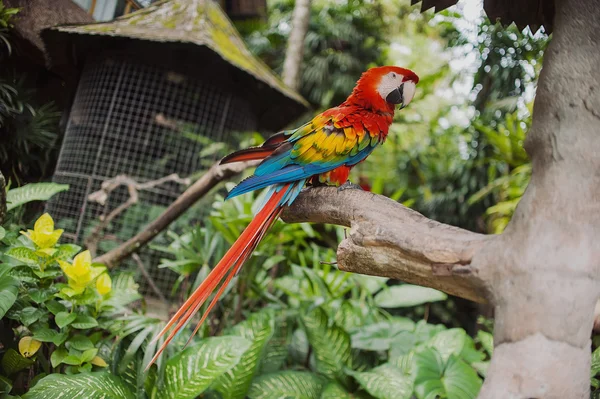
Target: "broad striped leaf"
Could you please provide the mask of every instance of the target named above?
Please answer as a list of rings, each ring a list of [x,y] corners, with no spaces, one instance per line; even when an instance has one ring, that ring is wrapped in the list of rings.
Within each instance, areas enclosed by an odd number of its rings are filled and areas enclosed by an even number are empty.
[[[326,312],[321,308],[315,308],[302,316],[302,321],[304,326],[316,360],[316,368],[318,372],[328,377],[333,379],[337,378],[343,381],[347,378],[343,371],[347,367],[351,368],[352,359],[351,348],[351,340],[347,332],[338,326],[329,322]]]
[[[74,375],[51,374],[40,380],[28,393],[23,396],[23,399],[131,399],[135,399],[135,395],[127,389],[120,378],[106,372],[98,372],[94,373],[85,373]]]
[[[11,267],[5,264],[0,264],[0,319],[2,319],[6,313],[13,305],[17,298],[18,289],[19,285],[19,281],[13,277],[9,275],[10,270],[11,272]]]
[[[64,184],[48,183],[32,183],[21,187],[9,190],[6,197],[7,205],[7,211],[11,210],[32,201],[44,201],[56,194],[63,191],[68,190],[69,186]]]
[[[321,393],[320,399],[353,399],[353,395],[347,392],[345,388],[338,383],[334,382],[329,382],[325,387]]]
[[[404,373],[399,369],[388,365],[384,365],[366,372],[352,372],[350,373],[367,392],[377,399],[410,399],[413,391],[413,382],[410,376]]]
[[[164,380],[165,386],[159,397],[174,399],[193,399],[209,387],[216,379],[236,365],[250,346],[251,342],[241,337],[226,336],[210,338],[202,341],[198,344],[188,348],[177,356],[169,360],[166,367]]]
[[[313,373],[300,371],[283,371],[277,373],[267,374],[259,377],[253,381],[248,394],[248,399],[272,399],[276,398],[283,399],[319,399],[322,391],[327,382],[326,379]]]
[[[265,350],[267,344],[273,335],[274,329],[274,321],[272,312],[260,312],[252,315],[250,318],[234,327],[232,334],[243,337],[252,343],[249,348],[243,355],[237,365],[219,377],[211,387],[221,393],[223,399],[244,399],[254,376],[259,366],[261,358]]]
[[[275,316],[274,321],[276,327],[272,337],[269,341],[266,347],[260,363],[259,374],[265,374],[279,371],[283,369],[289,354],[290,341],[290,324],[285,317],[279,317]]]

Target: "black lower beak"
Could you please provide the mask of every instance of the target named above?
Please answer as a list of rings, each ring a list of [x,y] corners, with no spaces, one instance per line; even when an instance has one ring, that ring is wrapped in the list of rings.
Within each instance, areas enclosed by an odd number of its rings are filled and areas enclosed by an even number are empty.
[[[404,85],[402,84],[397,88],[395,89],[387,95],[386,100],[386,102],[393,104],[402,104],[404,99],[403,96],[403,91]]]

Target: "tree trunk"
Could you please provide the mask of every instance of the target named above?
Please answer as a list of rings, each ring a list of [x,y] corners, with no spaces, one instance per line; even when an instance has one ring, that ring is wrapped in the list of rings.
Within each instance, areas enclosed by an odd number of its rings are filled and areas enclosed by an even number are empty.
[[[591,339],[595,305],[600,295],[600,120],[600,11],[595,0],[557,0],[553,38],[546,53],[535,101],[532,127],[524,144],[533,164],[532,179],[508,227],[502,235],[486,237],[432,221],[391,201],[369,193],[352,190],[339,191],[334,188],[307,189],[281,216],[287,221],[331,222],[351,227],[349,236],[340,243],[338,250],[339,267],[343,270],[390,277],[434,287],[466,298],[489,301],[495,308],[494,355],[479,397],[487,399],[536,398],[589,398]]]
[[[545,55],[534,107],[533,124],[524,145],[533,163],[532,179],[505,233],[480,251],[473,260],[473,266],[481,271],[480,276],[490,284],[496,317],[494,336],[496,348],[480,398],[589,398],[590,336],[594,319],[594,308],[599,295],[600,238],[600,70],[600,14],[596,0],[557,0],[553,38]]]
[[[283,69],[283,77],[284,83],[295,90],[298,90],[300,82],[300,76],[304,53],[304,42],[308,29],[310,17],[310,10],[311,0],[296,0],[292,20],[292,29],[289,36]]]

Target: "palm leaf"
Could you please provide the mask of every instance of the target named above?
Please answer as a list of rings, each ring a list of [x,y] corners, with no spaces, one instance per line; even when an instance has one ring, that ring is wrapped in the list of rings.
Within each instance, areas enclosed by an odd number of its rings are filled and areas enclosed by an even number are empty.
[[[310,372],[292,371],[283,371],[278,373],[266,374],[256,379],[252,384],[248,393],[248,399],[271,399],[275,398],[288,399],[319,399],[322,390],[326,383],[326,379]]]
[[[180,354],[168,361],[165,371],[164,382],[164,388],[160,393],[159,398],[182,399],[193,399],[206,390],[216,379],[236,365],[244,353],[249,349],[251,342],[241,337],[225,336],[206,339],[198,344],[188,348]]]
[[[343,371],[346,367],[350,367],[352,362],[351,349],[351,339],[347,332],[333,323],[330,323],[327,314],[321,307],[312,310],[302,316],[302,321],[306,331],[309,342],[312,346],[316,362],[316,368],[318,372],[332,379],[336,378],[343,382],[347,379]]]
[[[243,399],[259,366],[262,356],[265,351],[266,346],[273,335],[274,329],[274,321],[272,312],[260,312],[252,315],[250,318],[234,327],[233,334],[244,338],[251,342],[250,346],[241,358],[237,365],[219,377],[215,382],[212,387],[222,394],[223,399]]]
[[[28,393],[23,396],[23,399],[54,399],[58,398],[67,399],[78,399],[82,398],[91,399],[110,399],[114,398],[125,399],[135,399],[134,394],[128,390],[126,386],[120,378],[106,372],[97,372],[95,373],[85,373],[74,375],[51,374],[40,380]]]

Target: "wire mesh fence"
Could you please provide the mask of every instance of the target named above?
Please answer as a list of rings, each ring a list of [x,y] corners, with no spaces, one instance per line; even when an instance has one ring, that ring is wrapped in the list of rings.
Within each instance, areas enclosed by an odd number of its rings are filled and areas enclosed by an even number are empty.
[[[224,143],[233,143],[237,132],[256,130],[257,119],[247,102],[215,84],[195,77],[182,75],[164,67],[142,64],[127,56],[99,56],[86,62],[70,114],[54,178],[54,182],[70,184],[70,190],[57,196],[47,204],[47,209],[65,230],[65,238],[103,253],[131,237],[156,217],[186,188],[180,179],[173,179],[139,190],[137,203],[128,205],[111,221],[106,220],[120,206],[127,203],[131,194],[126,184],[110,192],[105,201],[92,201],[89,196],[101,188],[102,183],[124,174],[138,183],[151,182],[174,173],[183,178],[212,164],[220,154],[216,151]],[[150,249],[140,251],[140,259],[161,292],[166,296],[177,276],[171,270],[157,268],[161,255]],[[147,280],[138,279],[142,291],[151,294]],[[129,260],[124,267],[139,267]]]

